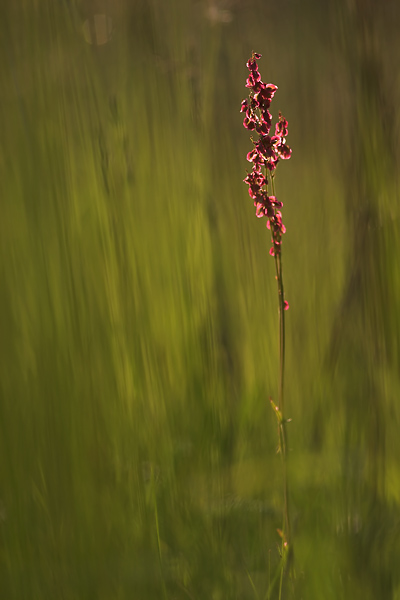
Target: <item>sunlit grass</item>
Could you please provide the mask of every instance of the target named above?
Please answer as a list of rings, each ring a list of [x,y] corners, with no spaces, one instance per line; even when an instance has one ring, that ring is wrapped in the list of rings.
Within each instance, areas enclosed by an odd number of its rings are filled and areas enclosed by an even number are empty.
[[[263,599],[278,562],[276,529],[280,527],[281,473],[276,448],[276,427],[267,399],[277,393],[276,291],[264,227],[254,222],[253,211],[242,185],[247,137],[240,138],[240,118],[237,108],[244,73],[236,73],[251,49],[232,44],[232,57],[227,51],[227,30],[210,27],[200,12],[188,32],[185,12],[156,14],[142,5],[135,22],[123,2],[118,10],[125,17],[109,49],[86,46],[78,13],[70,13],[62,3],[25,3],[6,12],[1,39],[7,67],[1,71],[3,150],[0,159],[0,274],[1,338],[0,471],[1,587],[5,598],[142,598],[254,598],[254,588]],[[346,504],[343,495],[343,437],[347,419],[339,394],[348,388],[349,371],[336,369],[332,377],[323,370],[330,343],[331,329],[346,279],[348,225],[343,220],[346,187],[338,175],[338,158],[331,148],[321,157],[322,137],[304,138],[306,120],[313,127],[315,114],[304,116],[304,128],[290,133],[295,150],[290,181],[278,180],[279,192],[286,200],[285,286],[291,308],[288,314],[287,411],[293,422],[290,463],[297,567],[308,597],[338,597],[346,574]],[[394,220],[388,236],[382,232],[382,272],[389,282],[387,328],[393,327],[389,363],[376,368],[385,391],[382,409],[387,427],[387,489],[379,501],[395,525],[399,495],[397,456],[398,334],[398,237]],[[386,564],[391,570],[397,541],[388,535]],[[285,115],[295,124],[296,100],[286,97]],[[352,447],[353,473],[365,463]],[[352,383],[354,391],[362,385],[362,367]],[[371,305],[381,301],[375,290],[371,289]],[[195,38],[196,22],[201,23],[201,36]],[[221,62],[230,76],[223,80]],[[245,38],[251,26],[243,24]],[[359,437],[368,443],[368,431]]]

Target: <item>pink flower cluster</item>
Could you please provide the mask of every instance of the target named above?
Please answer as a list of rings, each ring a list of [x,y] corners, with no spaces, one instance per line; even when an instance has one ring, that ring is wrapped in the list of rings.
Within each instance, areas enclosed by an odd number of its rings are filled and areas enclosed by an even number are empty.
[[[275,170],[280,159],[286,160],[290,158],[292,150],[286,144],[286,137],[288,133],[288,122],[279,112],[279,120],[275,127],[275,136],[270,136],[272,117],[269,111],[271,101],[278,87],[273,84],[265,84],[261,79],[256,59],[262,58],[260,54],[253,52],[247,64],[249,75],[246,82],[246,86],[249,90],[249,98],[242,101],[241,106],[241,112],[246,112],[243,124],[245,128],[258,134],[258,140],[252,140],[254,147],[247,155],[247,160],[253,164],[251,173],[243,180],[249,187],[249,195],[253,199],[257,217],[267,217],[267,226],[271,231],[273,245],[270,250],[270,255],[275,256],[280,253],[282,236],[285,232],[281,213],[278,209],[283,206],[274,195],[268,195],[268,178],[274,176]]]

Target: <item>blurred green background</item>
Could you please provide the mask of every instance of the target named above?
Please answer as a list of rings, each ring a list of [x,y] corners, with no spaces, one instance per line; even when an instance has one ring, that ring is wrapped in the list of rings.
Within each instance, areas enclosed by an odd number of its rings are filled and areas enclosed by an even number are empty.
[[[278,565],[283,496],[276,423],[267,398],[276,398],[279,379],[277,293],[266,225],[257,219],[243,182],[251,143],[239,112],[251,50],[264,54],[258,65],[264,80],[279,86],[271,107],[274,119],[281,110],[288,120],[292,159],[277,167],[277,195],[284,204],[284,279],[288,301],[286,403],[289,423],[289,481],[295,576],[284,581],[283,598],[400,599],[400,519],[399,352],[400,348],[399,201],[398,185],[400,92],[398,31],[400,10],[397,1],[347,0],[331,1],[257,0],[9,0],[1,5],[0,128],[0,597],[5,600],[90,599],[270,599],[279,597],[273,582]]]

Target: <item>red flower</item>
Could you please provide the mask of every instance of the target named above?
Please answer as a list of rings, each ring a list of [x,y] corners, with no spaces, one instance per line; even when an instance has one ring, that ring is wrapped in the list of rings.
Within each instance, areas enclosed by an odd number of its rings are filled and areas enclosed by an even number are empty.
[[[249,130],[253,130],[256,129],[257,125],[257,123],[256,121],[251,114],[247,111],[243,122],[243,126],[247,129]]]
[[[288,124],[287,120],[283,117],[281,113],[279,111],[279,120],[276,124],[275,129],[275,135],[279,137],[284,138],[288,135]]]
[[[248,107],[248,100],[246,99],[244,99],[241,104],[241,107],[240,112],[242,112],[247,111]]]
[[[247,160],[253,164],[252,170],[243,181],[249,186],[248,192],[253,201],[256,208],[256,214],[257,218],[267,217],[267,227],[271,230],[271,234],[273,246],[270,250],[270,255],[275,256],[280,253],[282,236],[286,231],[279,208],[282,208],[282,203],[273,195],[268,195],[268,176],[261,171],[262,167],[273,176],[278,163],[280,159],[287,160],[291,155],[291,149],[286,143],[286,137],[288,133],[288,122],[279,112],[279,119],[275,126],[275,136],[269,136],[272,121],[272,117],[269,108],[278,86],[270,83],[266,84],[262,81],[256,60],[262,57],[259,53],[253,53],[247,64],[249,74],[245,84],[249,91],[249,98],[242,101],[240,112],[246,112],[243,125],[248,130],[255,130],[259,138],[253,142],[253,148],[247,155]],[[289,309],[286,301],[284,309]]]
[[[262,58],[261,57],[262,55],[258,53],[254,53],[253,51],[252,56],[246,64],[249,70],[254,71],[258,70],[258,65],[257,67],[256,59]]]

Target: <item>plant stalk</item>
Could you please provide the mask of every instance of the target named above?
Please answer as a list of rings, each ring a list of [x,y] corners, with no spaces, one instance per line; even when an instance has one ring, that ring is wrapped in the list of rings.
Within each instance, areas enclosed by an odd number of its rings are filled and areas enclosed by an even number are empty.
[[[279,360],[280,364],[279,387],[278,408],[281,414],[281,418],[278,422],[279,447],[282,459],[284,496],[283,524],[282,533],[282,558],[284,552],[288,551],[292,552],[289,510],[288,487],[287,460],[287,437],[285,413],[284,394],[285,358],[285,301],[282,266],[282,248],[280,248],[280,253],[275,252],[275,259],[276,277],[278,289],[279,338]],[[271,177],[273,194],[275,195],[274,177]]]

